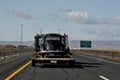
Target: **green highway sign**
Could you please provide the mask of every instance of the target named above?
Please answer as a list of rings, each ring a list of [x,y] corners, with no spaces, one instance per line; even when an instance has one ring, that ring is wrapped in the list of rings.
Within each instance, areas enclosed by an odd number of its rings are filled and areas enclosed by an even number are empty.
[[[91,48],[91,41],[80,41],[80,47],[83,48]]]

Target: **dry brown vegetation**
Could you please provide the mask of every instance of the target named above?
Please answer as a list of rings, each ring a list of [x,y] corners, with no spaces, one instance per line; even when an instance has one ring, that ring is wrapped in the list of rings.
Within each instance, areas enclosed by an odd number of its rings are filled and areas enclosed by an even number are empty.
[[[76,49],[76,51],[80,51],[89,52],[93,52],[106,53],[120,53],[120,50],[97,50],[85,49]]]
[[[103,58],[104,56],[104,58],[108,58],[113,59],[120,60],[120,50],[98,50],[84,49],[76,49],[74,50],[75,49],[71,50],[71,51],[81,54],[79,53],[88,55],[93,56],[99,56]]]
[[[14,45],[4,45],[6,46],[0,45],[0,50],[4,50],[15,49],[17,47]]]

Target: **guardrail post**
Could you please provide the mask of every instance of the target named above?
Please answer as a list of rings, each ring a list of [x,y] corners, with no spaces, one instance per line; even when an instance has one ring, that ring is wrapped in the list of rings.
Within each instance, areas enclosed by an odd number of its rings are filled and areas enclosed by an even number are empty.
[[[114,60],[115,54],[115,52],[112,52],[112,57]]]
[[[9,53],[12,59],[12,52],[9,52]]]
[[[6,59],[6,53],[4,51],[3,55],[4,53],[4,59]]]
[[[118,58],[120,58],[120,52],[118,52]]]

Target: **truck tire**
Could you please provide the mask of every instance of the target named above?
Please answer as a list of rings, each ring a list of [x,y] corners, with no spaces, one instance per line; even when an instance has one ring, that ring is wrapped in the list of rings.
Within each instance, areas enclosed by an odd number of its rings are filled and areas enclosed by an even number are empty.
[[[75,61],[73,61],[68,64],[73,65],[75,64]]]
[[[36,65],[35,61],[32,61],[32,66],[36,66]]]

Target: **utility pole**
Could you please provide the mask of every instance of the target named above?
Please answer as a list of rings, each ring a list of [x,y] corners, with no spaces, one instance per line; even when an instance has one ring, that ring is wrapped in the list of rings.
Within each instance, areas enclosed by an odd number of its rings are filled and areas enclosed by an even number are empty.
[[[23,35],[23,24],[21,24],[21,47],[22,49],[22,45]]]

